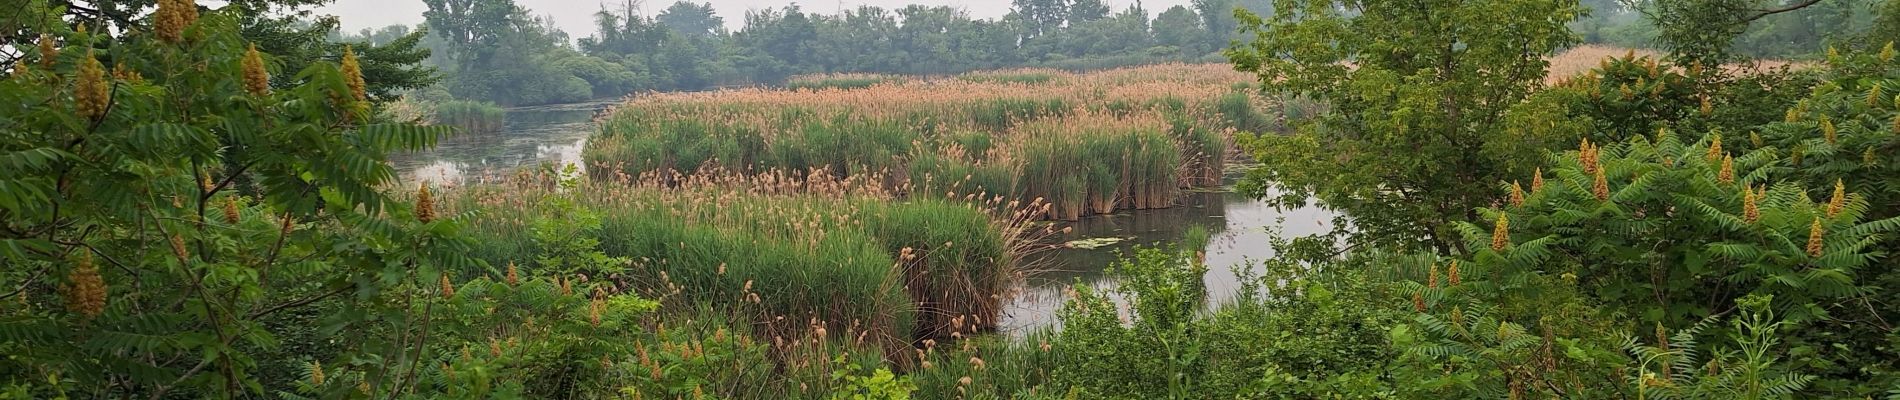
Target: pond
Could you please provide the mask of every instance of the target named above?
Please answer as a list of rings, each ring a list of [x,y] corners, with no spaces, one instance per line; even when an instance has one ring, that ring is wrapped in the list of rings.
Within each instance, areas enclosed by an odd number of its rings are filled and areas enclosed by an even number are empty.
[[[1209,271],[1203,280],[1207,286],[1209,308],[1232,298],[1240,283],[1231,269],[1275,255],[1268,245],[1272,229],[1289,237],[1329,232],[1334,214],[1317,207],[1282,209],[1231,191],[1190,193],[1175,207],[1088,217],[1079,221],[1059,223],[1057,229],[1072,227],[1072,232],[1051,239],[1057,244],[1077,239],[1120,238],[1119,242],[1094,249],[1054,248],[1033,256],[1038,272],[1028,278],[1004,308],[998,328],[1013,335],[1052,324],[1065,298],[1064,291],[1076,282],[1106,289],[1115,285],[1104,271],[1122,253],[1138,245],[1180,242],[1192,227],[1203,227],[1210,237],[1204,250]],[[509,109],[505,130],[498,133],[460,135],[443,140],[435,150],[391,158],[405,182],[453,184],[493,181],[519,168],[547,164],[581,163],[580,153],[592,131],[595,115],[616,101],[598,102]]]
[[[501,132],[478,134],[459,134],[442,140],[436,149],[425,152],[392,156],[391,162],[404,182],[416,183],[455,184],[493,180],[522,167],[533,167],[544,162],[560,165],[570,163],[582,165],[581,152],[588,136],[594,131],[593,120],[596,114],[621,100],[515,108],[508,109],[505,127]]]
[[[1208,291],[1207,307],[1213,307],[1232,298],[1241,285],[1232,268],[1252,266],[1253,262],[1273,256],[1275,252],[1268,244],[1276,229],[1281,236],[1292,237],[1325,233],[1332,230],[1333,213],[1314,206],[1292,209],[1282,209],[1253,198],[1230,192],[1190,193],[1175,207],[1088,217],[1076,222],[1058,224],[1073,228],[1072,232],[1059,236],[1058,241],[1097,238],[1123,238],[1112,245],[1091,249],[1057,247],[1033,256],[1040,271],[1029,277],[1009,305],[1005,306],[998,328],[1006,333],[1017,334],[1054,323],[1056,313],[1066,299],[1065,290],[1078,283],[1101,289],[1113,288],[1115,282],[1104,272],[1122,253],[1130,251],[1136,246],[1181,242],[1193,227],[1204,228],[1210,237],[1204,250],[1209,271],[1202,279]]]

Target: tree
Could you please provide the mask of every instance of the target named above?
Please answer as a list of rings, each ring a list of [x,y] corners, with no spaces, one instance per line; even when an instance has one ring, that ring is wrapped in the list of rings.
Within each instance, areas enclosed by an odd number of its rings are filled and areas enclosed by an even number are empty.
[[[1176,5],[1158,14],[1152,24],[1153,34],[1158,44],[1165,46],[1173,46],[1188,54],[1200,54],[1208,48],[1203,46],[1206,42],[1206,37],[1209,33],[1201,24],[1201,17],[1188,7]]]
[[[654,17],[656,22],[671,29],[675,32],[698,39],[710,38],[716,36],[723,35],[725,30],[723,18],[717,16],[710,3],[696,4],[686,1],[678,1]]]
[[[1545,75],[1546,55],[1575,41],[1565,24],[1580,12],[1576,0],[1495,0],[1416,3],[1374,0],[1349,3],[1342,9],[1333,1],[1309,0],[1283,3],[1269,21],[1247,12],[1237,12],[1244,31],[1254,36],[1254,42],[1233,47],[1226,52],[1239,69],[1256,73],[1264,89],[1287,97],[1298,96],[1324,103],[1331,111],[1311,121],[1299,121],[1299,133],[1288,136],[1265,136],[1243,141],[1263,164],[1250,175],[1250,192],[1264,196],[1267,182],[1284,190],[1276,199],[1283,203],[1304,203],[1310,197],[1349,216],[1358,241],[1413,247],[1423,245],[1447,253],[1465,251],[1445,223],[1471,217],[1473,208],[1493,202],[1501,194],[1494,182],[1527,176],[1540,146],[1550,142],[1539,129],[1507,129],[1505,114],[1540,84]]]
[[[1069,13],[1067,16],[1068,25],[1072,27],[1085,23],[1104,19],[1109,17],[1111,9],[1100,0],[1071,0],[1072,2],[1067,6]]]
[[[436,35],[446,39],[451,45],[451,54],[462,68],[486,63],[496,51],[505,35],[514,30],[524,12],[510,0],[423,0],[429,9],[424,12],[424,18]]]

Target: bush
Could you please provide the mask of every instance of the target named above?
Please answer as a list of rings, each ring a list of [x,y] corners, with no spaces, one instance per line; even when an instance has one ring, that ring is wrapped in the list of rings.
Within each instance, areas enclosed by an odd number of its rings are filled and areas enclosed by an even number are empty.
[[[456,127],[462,132],[481,134],[500,132],[504,128],[506,111],[493,103],[461,100],[452,100],[434,104],[434,121],[438,124]]]

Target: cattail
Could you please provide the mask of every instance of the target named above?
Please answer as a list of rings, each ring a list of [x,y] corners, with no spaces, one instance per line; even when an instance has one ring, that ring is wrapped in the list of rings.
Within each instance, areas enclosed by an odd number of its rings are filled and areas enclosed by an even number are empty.
[[[1521,186],[1517,181],[1513,181],[1510,197],[1511,204],[1514,206],[1522,206],[1525,201],[1525,194]]]
[[[1823,242],[1824,230],[1820,218],[1816,217],[1812,223],[1810,231],[1810,237],[1806,249],[1808,254],[1812,257],[1820,257],[1823,249]]]
[[[79,251],[76,257],[74,268],[69,271],[68,278],[70,284],[64,292],[67,308],[88,320],[98,316],[103,312],[106,301],[107,289],[89,251]]]
[[[198,16],[196,6],[192,0],[158,0],[158,10],[153,14],[155,21],[155,32],[159,39],[168,43],[177,43],[182,41],[185,28],[196,21]]]
[[[1721,167],[1718,173],[1717,180],[1722,183],[1732,183],[1735,179],[1734,175],[1733,158],[1734,157],[1725,155],[1722,160]]]
[[[104,116],[107,112],[110,101],[110,83],[106,82],[104,67],[93,55],[93,51],[89,49],[79,65],[73,95],[77,112],[81,117],[95,120]]]
[[[1836,216],[1845,207],[1845,196],[1844,181],[1838,178],[1826,210],[1827,216],[1832,217]]]
[[[1835,144],[1837,141],[1837,130],[1829,117],[1823,115],[1820,120],[1820,124],[1825,140],[1830,144]]]
[[[270,91],[269,76],[264,64],[261,54],[252,42],[242,62],[242,68],[245,88],[251,95],[259,97],[269,96]]]
[[[1544,185],[1544,180],[1541,171],[1541,167],[1535,169],[1530,191],[1531,194],[1535,194],[1541,191],[1541,189]]]
[[[1712,134],[1710,137],[1710,142],[1705,155],[1705,160],[1714,161],[1723,155],[1722,149],[1721,134]]]
[[[1414,300],[1414,305],[1415,311],[1421,313],[1426,311],[1426,304],[1421,292],[1415,292],[1413,300]]]
[[[432,194],[427,185],[421,185],[418,190],[416,208],[416,216],[419,221],[423,223],[430,223],[435,219],[434,200]]]
[[[41,58],[40,65],[47,70],[52,70],[57,61],[58,51],[54,43],[55,41],[53,37],[47,34],[42,34],[39,39],[38,48]]]
[[[1753,191],[1745,187],[1743,191],[1743,218],[1745,222],[1752,223],[1756,221],[1759,217],[1759,211],[1757,203],[1757,197]]]
[[[313,360],[311,367],[311,381],[314,386],[320,386],[324,384],[325,376],[320,360]]]
[[[1439,270],[1437,264],[1433,263],[1429,268],[1427,288],[1437,288],[1439,279]]]
[[[360,63],[351,46],[345,44],[344,53],[341,62],[341,72],[354,100],[358,102],[367,101],[366,84],[362,74]]]
[[[237,196],[227,196],[223,206],[223,211],[225,219],[228,224],[235,225],[240,222],[240,214],[238,205],[236,199]]]
[[[1593,195],[1600,201],[1607,201],[1609,198],[1609,192],[1605,172],[1600,168],[1594,172],[1594,181],[1592,189]]]
[[[509,286],[515,286],[518,282],[518,274],[515,262],[511,261],[507,264],[506,275],[505,280]]]
[[[447,273],[440,276],[440,290],[441,294],[444,299],[451,299],[455,294],[455,289]]]
[[[181,264],[189,264],[189,254],[184,239],[178,234],[174,233],[170,239],[170,243],[175,256]]]
[[[1495,251],[1500,251],[1510,244],[1508,225],[1509,221],[1507,215],[1503,214],[1499,214],[1494,227],[1492,242],[1492,249]]]

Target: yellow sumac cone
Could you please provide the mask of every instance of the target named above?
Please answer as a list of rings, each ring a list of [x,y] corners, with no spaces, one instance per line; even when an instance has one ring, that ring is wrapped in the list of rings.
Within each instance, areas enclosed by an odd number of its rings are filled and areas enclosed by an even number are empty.
[[[1720,183],[1731,183],[1735,180],[1734,173],[1733,160],[1732,156],[1724,156],[1721,165],[1717,178]]]
[[[1460,278],[1459,260],[1453,260],[1448,267],[1447,276],[1448,284],[1454,287],[1459,285],[1461,281]]]
[[[1517,181],[1513,181],[1510,197],[1511,204],[1514,206],[1522,206],[1525,202],[1525,193],[1521,185]]]
[[[1533,179],[1531,184],[1530,193],[1533,194],[1540,192],[1545,183],[1541,172],[1541,167],[1535,169]]]
[[[173,234],[170,238],[170,243],[175,256],[181,264],[189,264],[189,254],[184,239],[179,234]]]
[[[1592,191],[1594,197],[1600,201],[1608,201],[1609,194],[1605,172],[1599,168],[1594,173],[1594,181]]]
[[[351,46],[345,45],[344,52],[341,62],[341,71],[346,84],[349,88],[354,100],[358,102],[367,101],[366,83],[363,77],[360,63]]]
[[[1713,109],[1710,97],[1706,94],[1701,94],[1699,100],[1699,110],[1702,116],[1706,117],[1712,115]]]
[[[1492,250],[1498,251],[1503,249],[1510,244],[1509,231],[1509,221],[1507,215],[1500,214],[1497,219],[1494,228],[1492,242]]]
[[[1827,216],[1832,217],[1836,216],[1839,212],[1843,210],[1845,205],[1845,199],[1844,182],[1838,178],[1826,210]]]
[[[1880,83],[1876,82],[1869,89],[1865,97],[1865,105],[1870,108],[1875,108],[1879,106],[1883,99],[1881,95],[1882,87]]]
[[[65,288],[65,298],[68,309],[88,320],[102,314],[106,301],[107,289],[89,251],[82,250],[76,255],[74,268],[68,272],[69,286]]]
[[[510,261],[507,266],[506,275],[506,281],[508,285],[515,286],[518,282],[518,274],[516,264],[512,261]]]
[[[1722,138],[1720,134],[1715,134],[1710,136],[1710,143],[1705,154],[1705,160],[1714,161],[1725,154],[1722,151]]]
[[[270,92],[269,75],[259,51],[253,42],[249,47],[242,62],[242,69],[245,88],[251,95],[259,97],[268,96]]]
[[[1421,292],[1419,292],[1414,294],[1414,299],[1413,297],[1415,311],[1421,313],[1426,311],[1426,304]]]
[[[1437,288],[1439,280],[1439,269],[1436,263],[1432,263],[1429,268],[1427,288]]]
[[[320,360],[312,361],[311,372],[311,382],[313,386],[320,386],[324,384],[325,380],[325,373]]]
[[[1759,211],[1757,203],[1757,197],[1751,189],[1744,188],[1743,193],[1743,218],[1745,222],[1754,223],[1759,217]]]
[[[1820,126],[1825,140],[1830,144],[1835,144],[1837,141],[1837,131],[1836,127],[1828,116],[1822,115],[1820,122]]]
[[[440,277],[440,291],[443,298],[446,299],[452,298],[455,294],[455,289],[448,275],[443,273]]]
[[[1871,167],[1877,164],[1877,156],[1873,147],[1869,147],[1862,153],[1862,162],[1864,167]]]
[[[423,223],[431,223],[435,218],[435,203],[432,194],[427,185],[421,185],[418,190],[416,208],[416,218]]]
[[[1900,134],[1900,115],[1896,115],[1893,120],[1891,124],[1891,129],[1893,133]]]
[[[1820,218],[1815,218],[1811,226],[1810,235],[1806,248],[1807,253],[1812,257],[1820,257],[1824,246],[1823,236],[1825,232],[1821,222]]]
[[[1878,54],[1879,59],[1883,62],[1888,62],[1894,59],[1895,53],[1894,43],[1889,40]]]
[[[227,196],[223,206],[223,211],[225,219],[228,224],[235,225],[239,223],[241,215],[239,209],[236,199],[236,196]]]
[[[38,49],[41,57],[40,66],[48,70],[52,70],[57,61],[58,51],[55,45],[55,39],[51,36],[47,34],[42,34],[38,41]]]
[[[155,33],[159,39],[168,43],[177,43],[182,41],[185,28],[196,21],[198,16],[195,3],[191,0],[158,0],[158,10],[153,14],[155,29]]]
[[[110,84],[106,79],[106,73],[102,64],[95,58],[92,50],[88,50],[86,55],[80,62],[77,73],[73,95],[76,109],[80,117],[97,120],[105,115],[110,102]]]
[[[1750,131],[1750,139],[1751,143],[1754,147],[1759,148],[1763,146],[1764,142],[1763,140],[1757,131]]]

